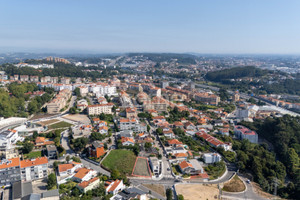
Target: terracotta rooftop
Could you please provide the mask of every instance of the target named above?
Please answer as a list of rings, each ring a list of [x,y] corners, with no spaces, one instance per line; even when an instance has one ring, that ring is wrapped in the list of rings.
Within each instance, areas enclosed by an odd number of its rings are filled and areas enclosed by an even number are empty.
[[[20,161],[20,167],[23,168],[34,166],[39,165],[47,164],[48,162],[48,158],[46,157],[37,157],[39,158],[32,159],[28,159]]]

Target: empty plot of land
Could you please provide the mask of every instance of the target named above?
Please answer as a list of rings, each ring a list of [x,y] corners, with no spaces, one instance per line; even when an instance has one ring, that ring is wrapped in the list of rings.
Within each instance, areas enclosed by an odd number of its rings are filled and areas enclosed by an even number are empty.
[[[106,168],[110,170],[116,169],[120,172],[124,174],[130,174],[132,171],[136,160],[136,156],[135,155],[132,151],[128,150],[120,149],[116,149],[118,150],[114,150],[110,151],[109,155],[103,160],[102,165]]]
[[[81,114],[77,114],[71,115],[70,114],[63,117],[63,118],[75,121],[80,122],[84,124],[90,124],[91,122],[89,118],[85,115]]]
[[[223,190],[227,192],[241,192],[245,190],[246,188],[242,180],[236,175],[232,178],[232,179],[224,184]]]
[[[135,163],[135,167],[134,167],[132,175],[137,176],[151,177],[151,175],[148,162],[147,158],[139,157],[138,156]]]
[[[210,199],[208,200],[218,199],[219,189],[218,191],[217,185],[212,184],[181,184],[175,186],[177,194],[181,194],[183,195],[185,200],[196,200],[194,199],[201,200],[205,200]]]
[[[142,184],[143,186],[159,194],[164,197],[166,197],[165,189],[164,185],[156,184]]]
[[[43,126],[44,126],[55,123],[59,122],[61,120],[54,119],[50,119],[52,120],[49,120],[38,122],[40,124]]]

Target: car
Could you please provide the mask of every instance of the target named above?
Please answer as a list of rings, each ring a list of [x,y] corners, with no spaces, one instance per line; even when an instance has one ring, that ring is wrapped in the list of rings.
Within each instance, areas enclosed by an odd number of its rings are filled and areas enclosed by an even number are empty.
[[[250,179],[246,180],[246,183],[250,184],[250,180],[248,180]]]
[[[170,168],[167,168],[167,171],[170,171]]]

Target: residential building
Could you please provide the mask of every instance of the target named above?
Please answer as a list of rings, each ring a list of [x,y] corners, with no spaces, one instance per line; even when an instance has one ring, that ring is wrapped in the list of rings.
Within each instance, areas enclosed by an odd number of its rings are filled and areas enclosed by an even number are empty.
[[[103,143],[102,143],[98,141],[93,141],[95,142],[92,142],[91,146],[88,147],[88,150],[90,157],[94,157],[98,158],[104,155],[105,153],[105,151]]]
[[[82,111],[86,108],[88,107],[88,103],[87,100],[83,99],[77,101],[77,106],[76,104],[77,108],[78,109],[81,111]]]
[[[131,138],[126,137],[122,137],[121,140],[121,142],[123,146],[127,146],[134,145],[135,144],[133,139]]]
[[[20,161],[21,175],[21,179],[24,181],[30,181],[39,179],[44,178],[48,176],[47,169],[48,171],[48,158],[46,157],[37,157],[39,158],[32,159],[28,159]]]
[[[145,192],[135,187],[131,187],[133,188],[127,188],[122,191],[118,193],[114,196],[109,199],[111,200],[143,200],[149,200],[148,193]]]
[[[112,181],[106,181],[105,184],[106,192],[107,194],[111,194],[115,195],[119,192],[123,190],[125,187],[124,183],[123,185],[123,180],[117,180],[119,179]]]
[[[90,105],[86,108],[88,108],[88,115],[100,115],[101,113],[108,114],[112,114],[112,108],[114,104],[112,103],[109,103],[105,104],[100,104],[94,105]]]
[[[153,173],[159,173],[159,162],[157,158],[158,157],[150,157],[148,158],[149,160],[149,164],[151,169]]]
[[[60,112],[66,106],[68,101],[70,98],[72,94],[71,90],[65,89],[59,92],[54,99],[47,104],[47,112],[50,114],[56,114]]]
[[[15,158],[9,159],[4,159],[0,161],[0,186],[12,185],[13,183],[21,180],[20,169],[20,161],[19,157]]]
[[[81,163],[71,162],[73,163],[62,164],[58,165],[58,172],[60,176],[62,176],[71,175],[75,173],[75,171],[83,167],[83,164]]]
[[[193,159],[189,161],[183,161],[180,163],[179,164],[179,168],[182,173],[185,174],[195,175],[202,174],[204,171],[200,163],[200,162],[195,159]]]
[[[86,86],[80,86],[78,87],[80,91],[80,95],[84,97],[88,94],[89,90],[90,89]]]
[[[18,134],[18,131],[14,129],[9,129],[0,133],[0,146],[1,148],[10,149],[14,143],[15,144],[17,141],[21,140],[21,139]]]
[[[136,108],[134,108],[128,107],[128,109],[127,107],[125,111],[126,113],[126,118],[133,119],[133,118],[137,118],[137,113]]]
[[[85,193],[90,190],[94,189],[98,187],[100,183],[100,181],[98,177],[95,177],[87,181],[84,181],[80,183],[76,186],[81,192]]]
[[[83,168],[81,168],[75,171],[75,175],[71,178],[76,182],[79,182],[80,183],[84,181],[87,181],[97,176],[97,171],[95,171],[91,169]]]
[[[43,137],[37,137],[35,140],[35,145],[36,147],[40,147],[48,145],[54,145],[54,141],[51,141],[47,138]]]
[[[243,126],[239,125],[234,127],[234,133],[237,138],[241,140],[247,139],[252,143],[256,143],[257,145],[258,141],[258,136],[256,132],[249,129]]]
[[[144,123],[138,123],[140,122],[136,119],[131,119],[123,118],[119,120],[119,126],[121,131],[126,130],[132,130],[134,132],[138,133],[147,132],[147,125]]]
[[[218,104],[220,101],[220,97],[214,94],[210,94],[206,92],[202,93],[196,93],[194,96],[195,100],[201,102],[205,104],[214,105],[218,105]]]
[[[20,81],[24,82],[28,82],[29,80],[29,76],[27,75],[20,75]]]
[[[48,158],[51,159],[57,159],[58,157],[58,153],[57,149],[55,145],[48,145],[46,146],[47,154]]]
[[[204,162],[208,164],[211,164],[216,162],[220,162],[222,157],[218,154],[216,153],[204,153],[203,156]]]

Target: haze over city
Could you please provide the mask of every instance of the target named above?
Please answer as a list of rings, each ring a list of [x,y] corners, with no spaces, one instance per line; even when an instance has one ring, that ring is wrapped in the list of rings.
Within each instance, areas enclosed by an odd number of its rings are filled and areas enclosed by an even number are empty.
[[[27,1],[18,0],[14,1],[0,1],[1,28],[0,35],[0,52],[52,52],[71,53],[75,52],[86,53],[150,52],[177,52],[216,53],[229,54],[234,53],[241,54],[245,53],[254,54],[299,54],[300,39],[299,12],[300,2],[296,0],[285,1],[273,0],[257,0],[249,1],[229,0],[225,1],[221,0],[211,1],[198,0],[190,1],[176,1],[172,0],[160,1],[140,1],[136,0],[126,1],[83,1],[63,0],[43,1],[33,0]]]

